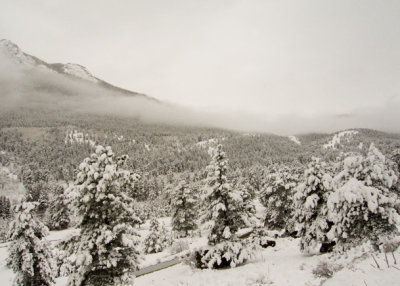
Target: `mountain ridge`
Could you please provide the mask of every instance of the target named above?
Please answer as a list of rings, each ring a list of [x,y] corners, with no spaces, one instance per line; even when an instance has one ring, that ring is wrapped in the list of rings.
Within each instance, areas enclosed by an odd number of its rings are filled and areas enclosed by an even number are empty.
[[[15,43],[7,39],[0,39],[0,50],[14,62],[18,66],[24,68],[36,68],[54,72],[70,78],[81,80],[95,84],[106,89],[120,93],[123,95],[140,96],[157,102],[158,100],[147,95],[118,87],[95,76],[85,67],[76,63],[48,63],[32,55],[26,53]]]

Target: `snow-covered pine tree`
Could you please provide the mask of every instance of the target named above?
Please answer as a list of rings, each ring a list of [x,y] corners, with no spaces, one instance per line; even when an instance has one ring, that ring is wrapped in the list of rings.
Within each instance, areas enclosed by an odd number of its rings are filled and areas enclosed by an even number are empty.
[[[208,246],[194,252],[194,258],[196,266],[200,268],[216,268],[229,266],[234,267],[244,262],[252,256],[254,250],[253,245],[245,245],[246,243],[237,238],[235,234],[239,228],[247,224],[251,215],[247,211],[243,202],[243,193],[236,189],[232,188],[227,179],[227,159],[220,143],[216,148],[211,150],[212,159],[210,164],[207,168],[208,173],[206,195],[204,202],[205,208],[205,212],[203,216],[203,221],[208,221],[211,225],[211,231],[208,237]]]
[[[144,206],[143,207],[143,202],[139,202],[135,201],[134,204],[135,213],[137,217],[137,225],[140,230],[141,225],[144,224],[148,217],[148,212]]]
[[[168,247],[172,245],[174,241],[172,234],[172,233],[166,226],[164,222],[163,221],[160,225],[160,237],[161,237],[164,248]]]
[[[123,169],[126,156],[116,158],[110,147],[97,146],[95,152],[80,164],[76,182],[70,187],[69,194],[72,199],[72,207],[78,218],[78,224],[79,234],[63,244],[72,273],[67,284],[71,286],[86,285],[103,285],[128,284],[132,282],[133,272],[137,270],[139,257],[138,244],[138,234],[134,226],[138,222],[133,205],[133,200],[126,192],[128,186],[133,187],[137,175]]]
[[[152,253],[157,253],[163,251],[166,245],[166,238],[162,232],[161,229],[160,225],[157,219],[153,217],[150,221],[150,227],[149,231],[150,231],[149,235],[145,238],[144,243],[144,249],[145,253],[149,254]]]
[[[239,205],[238,203],[236,211],[240,214],[240,220],[237,221],[238,225],[238,229],[243,228],[254,227],[259,225],[259,221],[256,215],[256,208],[254,202],[254,198],[255,194],[253,189],[248,180],[243,177],[232,180],[232,189],[236,190],[240,196],[242,201]]]
[[[50,245],[44,238],[48,233],[48,230],[45,225],[38,220],[33,216],[33,212],[39,203],[33,202],[27,202],[23,201],[15,206],[15,218],[11,223],[9,229],[9,236],[11,240],[9,247],[9,251],[8,264],[16,274],[13,285],[24,286],[45,286],[54,284],[55,263]]]
[[[345,158],[341,163],[341,171],[333,179],[334,192],[330,196],[327,203],[329,218],[334,224],[328,234],[328,237],[332,240],[336,240],[338,249],[342,250],[368,240],[375,243],[384,238],[398,234],[397,226],[400,222],[400,218],[397,208],[400,202],[397,193],[391,189],[396,183],[398,179],[394,170],[395,167],[372,143],[366,156],[358,155],[351,155]]]
[[[294,196],[295,212],[295,218],[298,224],[299,232],[299,236],[301,237],[300,246],[301,251],[307,252],[322,243],[330,243],[326,235],[332,224],[327,217],[327,202],[329,195],[331,192],[331,182],[332,178],[329,171],[327,164],[320,159],[313,157],[304,173],[303,181],[296,188],[296,192]]]
[[[47,216],[48,224],[47,222],[48,227],[52,230],[62,230],[67,228],[70,222],[70,209],[68,203],[68,199],[65,193],[64,186],[60,185],[56,185],[53,190],[52,195],[51,194],[52,200],[51,198],[52,203],[47,210]]]
[[[210,221],[212,225],[211,233],[208,238],[209,245],[213,245],[231,239],[238,229],[244,226],[251,215],[243,209],[243,200],[241,192],[232,188],[227,178],[227,159],[220,143],[216,148],[212,150],[212,159],[210,164],[207,168],[208,173],[206,195],[204,203],[206,209],[203,217],[203,221]]]
[[[198,200],[195,192],[188,184],[185,180],[181,180],[175,189],[171,197],[172,221],[172,228],[176,233],[179,237],[187,237],[190,231],[196,230],[197,226],[196,220],[197,218],[197,204]]]
[[[260,194],[260,201],[265,206],[266,210],[265,226],[273,230],[280,230],[284,229],[289,234],[295,231],[295,223],[293,219],[294,209],[293,197],[295,189],[300,179],[300,172],[298,168],[291,168],[284,165],[274,166],[274,172],[270,173],[266,176],[266,180]]]

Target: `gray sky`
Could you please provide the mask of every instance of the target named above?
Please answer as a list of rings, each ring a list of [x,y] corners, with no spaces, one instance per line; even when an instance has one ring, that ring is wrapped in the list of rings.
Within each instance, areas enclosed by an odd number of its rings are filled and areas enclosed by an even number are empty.
[[[221,110],[228,113],[249,114],[254,117],[275,120],[282,118],[295,125],[294,118],[302,118],[311,124],[314,119],[329,116],[333,118],[351,118],[362,113],[363,122],[352,120],[344,128],[362,126],[367,121],[375,122],[389,111],[392,117],[382,120],[383,128],[388,122],[396,126],[400,118],[392,108],[400,106],[400,1],[344,0],[327,1],[321,0],[286,1],[268,0],[229,1],[187,0],[178,1],[154,0],[139,1],[125,0],[113,1],[105,0],[65,1],[43,0],[0,0],[0,38],[6,38],[16,43],[26,52],[49,62],[72,62],[84,65],[96,76],[118,86],[150,95],[159,99],[210,111]],[[400,127],[386,128],[397,132]]]

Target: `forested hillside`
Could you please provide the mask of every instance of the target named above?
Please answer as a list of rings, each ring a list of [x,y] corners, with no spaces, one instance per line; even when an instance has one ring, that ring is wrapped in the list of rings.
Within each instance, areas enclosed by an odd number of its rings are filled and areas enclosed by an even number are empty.
[[[335,134],[306,134],[297,136],[300,144],[295,143],[287,137],[270,134],[252,133],[243,133],[219,129],[152,124],[146,124],[137,119],[113,116],[88,114],[48,109],[21,109],[17,111],[2,112],[0,116],[0,159],[3,167],[11,166],[13,172],[28,189],[36,188],[35,185],[47,185],[39,191],[46,193],[45,189],[50,185],[61,181],[68,182],[74,179],[79,163],[93,151],[95,145],[111,146],[116,154],[126,154],[130,157],[128,167],[141,175],[141,180],[137,185],[143,188],[142,192],[144,197],[152,193],[163,194],[167,185],[176,183],[178,176],[191,174],[194,181],[204,179],[206,166],[209,160],[208,149],[222,143],[228,157],[231,171],[230,176],[247,176],[254,177],[261,181],[271,167],[275,164],[303,167],[314,157],[320,157],[332,161],[343,152],[364,152],[372,142],[384,154],[390,157],[392,152],[400,147],[400,135],[364,129],[358,129],[357,133],[329,148],[324,146],[331,141]]]

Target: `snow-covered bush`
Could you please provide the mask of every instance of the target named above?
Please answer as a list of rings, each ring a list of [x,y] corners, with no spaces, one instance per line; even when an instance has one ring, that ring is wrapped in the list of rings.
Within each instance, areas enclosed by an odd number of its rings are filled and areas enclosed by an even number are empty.
[[[308,166],[304,173],[304,180],[297,186],[294,200],[296,209],[295,214],[295,218],[298,224],[299,234],[301,238],[300,245],[300,249],[306,252],[313,249],[320,243],[329,243],[326,233],[330,230],[332,224],[328,219],[328,211],[327,204],[328,198],[331,192],[331,182],[332,178],[329,173],[329,169],[326,163],[317,158],[313,158],[312,162]]]
[[[385,237],[398,234],[397,226],[400,222],[399,214],[396,208],[400,202],[396,193],[391,190],[392,186],[396,183],[398,178],[392,169],[392,165],[378,149],[372,144],[369,149],[368,153],[365,157],[361,155],[353,155],[344,159],[342,163],[342,171],[336,175],[333,181],[334,191],[330,196],[327,203],[329,220],[334,223],[327,236],[332,240],[336,239],[341,249],[345,247],[351,246],[359,243],[363,240],[369,240],[374,243]]]
[[[126,192],[136,182],[137,175],[123,169],[126,156],[116,158],[110,147],[97,146],[95,153],[81,163],[75,184],[68,190],[71,198],[73,211],[77,214],[79,234],[62,244],[66,255],[66,262],[70,264],[72,274],[69,279],[68,285],[103,285],[126,284],[133,280],[133,273],[138,267],[139,254],[138,249],[138,234],[134,226],[138,221],[133,205],[133,200]]]
[[[254,245],[254,247],[260,247],[264,248],[271,247],[275,247],[276,243],[275,238],[279,235],[275,232],[274,235],[264,229],[260,228],[256,228],[250,233],[246,239],[246,244],[250,245]]]
[[[280,230],[285,229],[287,233],[292,233],[295,229],[295,223],[293,219],[294,209],[293,199],[294,191],[300,179],[300,173],[298,169],[285,166],[277,166],[274,171],[266,176],[266,182],[264,183],[264,187],[261,191],[260,198],[261,203],[265,206],[266,210],[265,226],[271,229]]]
[[[246,286],[256,286],[269,285],[273,285],[274,283],[273,279],[272,279],[270,274],[268,270],[268,273],[257,273],[257,272],[249,274],[249,276],[246,280]]]
[[[161,226],[157,219],[153,218],[150,222],[150,231],[149,235],[145,238],[144,243],[144,249],[145,253],[149,254],[152,253],[157,253],[163,251],[168,244],[168,239],[165,227]]]
[[[23,286],[28,285],[33,286],[52,285],[54,281],[55,265],[50,244],[43,238],[48,234],[48,230],[45,225],[35,218],[32,213],[39,203],[27,202],[22,202],[15,206],[15,219],[11,222],[9,230],[9,235],[11,242],[9,246],[9,251],[8,264],[16,274],[13,284]]]
[[[217,269],[227,267],[235,267],[239,265],[244,263],[254,256],[255,247],[251,244],[247,244],[247,242],[243,240],[233,240],[231,241],[224,241],[220,243],[215,245],[202,248],[197,250],[193,252],[192,260],[195,265],[195,267],[203,269],[206,268]]]
[[[312,271],[313,275],[318,278],[331,278],[335,272],[339,271],[342,267],[340,265],[324,260],[320,260],[317,265]]]
[[[390,239],[386,238],[382,239],[382,249],[384,253],[392,253],[398,249],[400,245],[400,238],[398,237],[397,237]]]
[[[172,228],[176,233],[179,237],[184,237],[188,236],[189,232],[195,230],[197,227],[196,218],[197,220],[197,196],[193,189],[189,187],[186,181],[181,181],[175,189],[171,198],[172,220]]]

